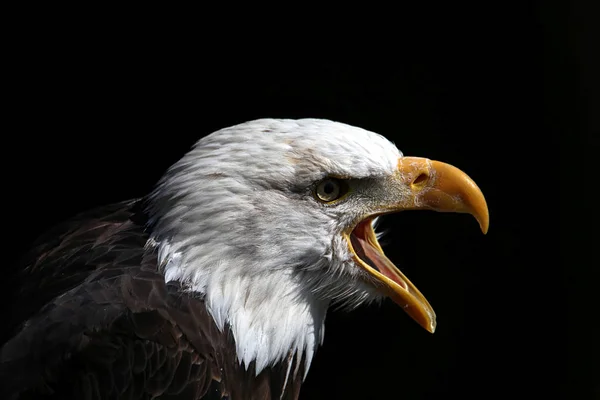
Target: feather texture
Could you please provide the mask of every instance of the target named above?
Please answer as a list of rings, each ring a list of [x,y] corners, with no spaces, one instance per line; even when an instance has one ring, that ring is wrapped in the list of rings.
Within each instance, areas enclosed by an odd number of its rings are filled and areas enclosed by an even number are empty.
[[[299,362],[291,357],[255,377],[254,364],[244,368],[236,360],[234,343],[230,331],[217,328],[201,297],[185,292],[178,282],[165,283],[164,276],[158,272],[155,250],[143,248],[148,237],[133,210],[136,202],[125,202],[81,215],[51,233],[60,239],[38,247],[28,257],[29,264],[23,271],[31,285],[26,285],[21,292],[22,299],[32,296],[34,277],[45,297],[36,297],[33,306],[46,303],[38,312],[19,312],[26,319],[15,325],[16,335],[3,346],[0,357],[0,397],[8,399],[41,395],[59,399],[114,398],[144,399],[159,396],[163,398],[219,398],[223,395],[244,399],[296,398],[304,369],[297,371],[292,367]],[[292,371],[284,388],[288,369]]]
[[[381,135],[341,123],[315,119],[289,120],[262,119],[220,130],[200,140],[193,149],[167,171],[150,197],[149,208],[153,242],[159,249],[159,258],[167,279],[183,282],[191,290],[205,295],[208,308],[221,330],[229,323],[235,338],[238,357],[245,364],[256,361],[257,371],[282,361],[290,348],[305,360],[308,371],[312,357],[323,338],[323,326],[327,309],[332,302],[342,303],[348,309],[380,298],[372,286],[362,283],[371,279],[364,271],[356,268],[341,232],[352,225],[361,206],[360,202],[349,202],[335,207],[325,207],[313,198],[313,184],[328,176],[350,177],[357,181],[388,177],[396,172],[400,151]]]

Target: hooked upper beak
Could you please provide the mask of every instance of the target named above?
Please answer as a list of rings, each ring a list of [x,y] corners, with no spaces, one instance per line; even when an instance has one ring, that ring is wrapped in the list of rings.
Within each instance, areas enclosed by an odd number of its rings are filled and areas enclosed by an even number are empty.
[[[474,216],[478,222],[483,233],[487,233],[489,225],[489,215],[485,198],[475,182],[459,169],[448,164],[423,158],[411,157],[403,157],[399,159],[397,172],[389,183],[389,194],[380,206],[378,211],[359,222],[350,234],[345,235],[356,263],[382,283],[381,291],[402,307],[414,320],[431,333],[435,332],[436,322],[435,312],[423,295],[385,255],[378,242],[371,223],[377,215],[408,210],[417,210],[422,209],[446,212],[468,213]]]

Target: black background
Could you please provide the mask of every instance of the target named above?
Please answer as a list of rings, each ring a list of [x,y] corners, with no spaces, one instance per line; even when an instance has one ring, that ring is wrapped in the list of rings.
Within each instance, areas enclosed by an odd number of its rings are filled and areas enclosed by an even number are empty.
[[[260,117],[317,117],[340,121],[381,133],[397,144],[404,154],[442,160],[463,169],[477,182],[488,200],[491,222],[488,236],[482,236],[475,221],[468,216],[419,212],[388,216],[384,221],[386,253],[426,295],[438,314],[438,329],[434,336],[424,331],[391,302],[346,313],[330,312],[325,343],[314,359],[301,398],[400,398],[404,399],[530,397],[588,398],[590,391],[589,352],[579,339],[568,345],[566,335],[574,332],[579,318],[563,292],[571,276],[560,269],[559,199],[563,182],[578,179],[558,164],[561,153],[577,154],[558,137],[585,133],[587,144],[597,145],[591,102],[594,85],[589,10],[519,2],[516,7],[455,5],[403,9],[389,22],[377,22],[387,12],[348,23],[314,42],[291,40],[281,33],[288,18],[246,19],[248,27],[235,31],[238,22],[224,17],[216,27],[197,29],[213,18],[208,13],[197,23],[184,12],[149,18],[135,12],[123,18],[117,10],[98,20],[85,13],[70,17],[65,10],[53,10],[51,19],[44,10],[23,14],[9,37],[11,55],[4,61],[12,70],[4,79],[11,88],[3,139],[4,232],[11,233],[4,241],[9,266],[43,230],[83,209],[146,194],[165,169],[185,153],[197,139],[220,128]],[[312,15],[290,29],[303,36],[316,31]],[[267,33],[257,40],[248,36],[260,27]],[[6,280],[5,303],[9,308],[10,282]]]

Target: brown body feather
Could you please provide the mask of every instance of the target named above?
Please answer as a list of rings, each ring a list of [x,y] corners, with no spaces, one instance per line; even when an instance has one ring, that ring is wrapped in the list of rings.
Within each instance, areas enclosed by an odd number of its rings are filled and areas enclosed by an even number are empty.
[[[256,377],[252,363],[247,370],[238,363],[232,336],[227,328],[221,333],[207,311],[202,298],[186,291],[179,283],[166,283],[158,268],[156,255],[152,248],[146,248],[148,234],[144,231],[145,219],[136,200],[109,206],[83,214],[49,232],[26,258],[21,273],[22,284],[16,296],[12,315],[6,319],[9,335],[0,352],[0,398],[15,399],[47,398],[66,399],[199,399],[208,398],[255,399],[297,399],[303,375],[303,363],[290,357],[288,361],[266,369]]]

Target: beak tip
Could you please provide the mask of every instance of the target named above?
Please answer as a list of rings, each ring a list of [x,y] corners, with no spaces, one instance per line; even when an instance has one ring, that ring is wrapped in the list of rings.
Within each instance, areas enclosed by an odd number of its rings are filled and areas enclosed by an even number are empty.
[[[437,325],[435,320],[433,320],[426,329],[426,330],[432,334],[434,334],[436,329]]]
[[[428,318],[424,321],[422,321],[421,326],[431,334],[435,333],[435,332],[437,325],[437,320],[435,312],[432,310],[426,313],[428,314]]]
[[[487,221],[483,222],[485,223],[480,223],[480,227],[483,234],[486,235],[488,232],[489,226],[489,222]]]
[[[482,218],[479,219],[480,228],[481,228],[483,234],[485,235],[488,233],[489,227],[489,213],[486,206],[485,211],[485,213],[484,211]]]

